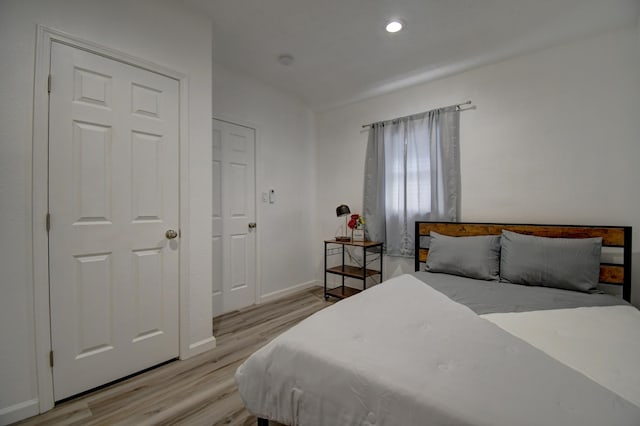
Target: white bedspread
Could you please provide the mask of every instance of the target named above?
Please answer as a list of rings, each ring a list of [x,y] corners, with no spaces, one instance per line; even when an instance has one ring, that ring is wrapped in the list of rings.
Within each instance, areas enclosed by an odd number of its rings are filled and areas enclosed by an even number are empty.
[[[319,312],[281,335],[250,357],[237,371],[236,380],[245,405],[253,414],[291,425],[570,425],[640,425],[640,409],[623,398],[498,327],[411,276],[402,275]]]
[[[590,307],[514,313],[499,313],[480,315],[510,333],[526,341],[561,362],[575,369],[640,407],[640,312],[633,306],[622,306]]]

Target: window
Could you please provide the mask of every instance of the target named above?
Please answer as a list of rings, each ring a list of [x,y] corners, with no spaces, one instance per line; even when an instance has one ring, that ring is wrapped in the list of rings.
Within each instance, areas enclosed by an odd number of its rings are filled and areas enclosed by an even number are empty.
[[[370,127],[365,173],[364,213],[370,239],[384,241],[387,254],[399,256],[413,256],[415,244],[414,235],[415,220],[456,220],[459,188],[458,133],[458,111],[450,111],[451,120],[443,120],[443,109],[415,116],[399,119],[389,123],[378,123]]]

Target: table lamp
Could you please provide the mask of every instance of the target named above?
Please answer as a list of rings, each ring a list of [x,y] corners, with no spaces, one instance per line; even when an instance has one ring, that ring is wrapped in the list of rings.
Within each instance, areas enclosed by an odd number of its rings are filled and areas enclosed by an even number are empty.
[[[346,235],[347,225],[347,218],[350,213],[351,213],[349,207],[344,204],[340,204],[336,209],[336,213],[337,217],[339,217],[344,216],[345,218],[345,235],[343,236],[336,236],[336,241],[350,241],[350,237]]]

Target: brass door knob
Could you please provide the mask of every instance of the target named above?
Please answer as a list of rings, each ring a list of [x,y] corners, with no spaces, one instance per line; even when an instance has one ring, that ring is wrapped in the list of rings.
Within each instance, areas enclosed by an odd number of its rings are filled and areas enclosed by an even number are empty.
[[[174,230],[170,229],[166,231],[165,235],[167,239],[173,239],[177,237],[178,235],[178,233]]]

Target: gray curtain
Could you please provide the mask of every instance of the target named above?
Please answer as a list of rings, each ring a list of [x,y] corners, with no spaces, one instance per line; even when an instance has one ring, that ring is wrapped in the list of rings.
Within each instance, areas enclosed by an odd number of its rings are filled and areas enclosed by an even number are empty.
[[[433,111],[429,115],[429,134],[431,173],[431,210],[429,214],[429,220],[440,221],[459,221],[461,182],[460,170],[459,123],[460,112],[454,106],[446,109]]]
[[[363,209],[369,240],[384,241],[387,254],[398,256],[414,256],[414,224],[416,220],[430,220],[457,221],[460,201],[459,124],[459,111],[454,107],[449,107],[370,126],[365,165],[365,181]]]
[[[386,228],[385,213],[384,181],[385,170],[384,155],[384,123],[375,123],[370,126],[365,161],[365,175],[364,190],[363,213],[365,220],[365,228],[368,240],[377,241],[386,241]]]

